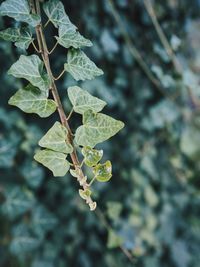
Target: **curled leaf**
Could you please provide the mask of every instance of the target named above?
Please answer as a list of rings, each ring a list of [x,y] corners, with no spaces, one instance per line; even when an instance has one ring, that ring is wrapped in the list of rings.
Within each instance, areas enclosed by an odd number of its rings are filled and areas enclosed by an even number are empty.
[[[82,149],[82,153],[84,157],[84,161],[87,166],[92,167],[96,165],[101,159],[103,155],[103,150],[99,150],[93,149],[89,147],[83,147]]]
[[[104,164],[100,164],[96,165],[93,169],[93,172],[95,176],[97,181],[102,182],[106,182],[110,180],[112,176],[112,165],[110,161],[106,161]]]

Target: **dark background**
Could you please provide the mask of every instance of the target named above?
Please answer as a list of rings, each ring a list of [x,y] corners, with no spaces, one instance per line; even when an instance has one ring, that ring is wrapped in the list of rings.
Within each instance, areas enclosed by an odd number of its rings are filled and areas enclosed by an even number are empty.
[[[105,158],[113,161],[113,177],[109,183],[95,185],[94,190],[100,213],[91,213],[78,196],[78,185],[73,177],[53,178],[51,172],[32,161],[34,152],[37,147],[37,142],[58,117],[55,115],[45,119],[23,113],[15,107],[8,106],[7,101],[24,82],[7,75],[6,71],[18,58],[22,52],[14,47],[11,43],[0,41],[0,195],[1,210],[0,221],[0,267],[7,267],[116,267],[128,266],[143,267],[200,267],[200,261],[200,182],[199,178],[200,164],[200,128],[199,105],[200,88],[199,84],[200,56],[200,0],[157,0],[152,3],[159,22],[181,66],[181,74],[176,71],[158,36],[142,0],[114,0],[115,12],[111,7],[108,0],[90,0],[84,1],[63,1],[68,15],[84,36],[92,40],[95,46],[84,50],[87,54],[106,74],[92,81],[80,83],[83,88],[107,102],[106,113],[124,121],[126,126],[117,136],[99,146],[104,149]],[[66,60],[66,51],[60,46],[51,57],[51,61],[55,75],[60,73]],[[71,110],[66,92],[67,87],[76,84],[68,74],[57,83],[66,111]],[[133,46],[137,48],[147,65],[150,72],[157,80],[159,84],[158,88],[152,83],[133,55]],[[55,44],[56,30],[50,25],[46,31],[49,49]],[[19,24],[6,17],[0,19],[0,29]],[[115,19],[116,14],[120,15],[123,25],[122,30]],[[72,127],[80,124],[79,118],[74,115]],[[122,250],[132,256],[133,262],[128,259]],[[127,31],[126,42],[122,32]],[[128,35],[132,43],[127,42]],[[105,218],[110,226],[105,225]],[[29,54],[34,52],[30,47]]]

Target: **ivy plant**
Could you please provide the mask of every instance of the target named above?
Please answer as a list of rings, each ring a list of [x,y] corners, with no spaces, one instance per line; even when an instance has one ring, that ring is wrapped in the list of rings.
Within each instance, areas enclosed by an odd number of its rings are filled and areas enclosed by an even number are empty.
[[[93,201],[91,186],[94,181],[105,182],[109,181],[112,176],[112,166],[109,160],[105,162],[102,161],[103,151],[95,149],[96,145],[105,141],[114,135],[124,127],[124,123],[100,112],[102,111],[106,104],[106,102],[88,93],[86,89],[81,88],[77,86],[69,87],[67,93],[72,106],[71,111],[67,116],[62,104],[56,82],[63,75],[67,72],[77,81],[81,81],[90,80],[103,74],[103,71],[80,49],[92,46],[92,42],[84,37],[78,32],[77,28],[70,20],[66,13],[62,2],[58,0],[50,0],[43,3],[42,8],[40,0],[5,0],[0,7],[0,15],[10,17],[19,22],[21,26],[17,28],[8,28],[0,32],[0,38],[12,42],[17,46],[27,51],[31,44],[35,50],[36,54],[28,55],[29,50],[25,55],[21,55],[17,61],[8,69],[8,74],[18,78],[25,79],[28,83],[24,88],[20,88],[9,100],[10,105],[16,106],[26,113],[34,113],[43,118],[48,117],[58,110],[60,121],[56,121],[38,143],[41,148],[35,154],[34,159],[52,171],[53,175],[57,177],[65,176],[68,171],[76,178],[80,185],[79,194],[86,202],[89,206],[91,211],[96,209],[96,202]],[[50,62],[50,55],[58,45],[60,45],[67,49],[66,54],[66,61],[63,70],[56,79],[53,74]],[[45,29],[50,22],[58,31],[58,36],[55,37],[55,45],[51,51],[48,49],[45,36]],[[70,121],[74,111],[82,116],[82,124],[76,129],[71,130]],[[83,169],[84,165],[92,169],[93,176],[89,178],[84,175]],[[47,22],[43,24],[43,16],[46,17]]]

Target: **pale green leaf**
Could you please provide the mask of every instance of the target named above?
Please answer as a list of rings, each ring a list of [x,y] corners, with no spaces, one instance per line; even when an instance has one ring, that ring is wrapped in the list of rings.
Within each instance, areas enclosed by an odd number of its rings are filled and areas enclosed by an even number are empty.
[[[17,186],[16,186],[12,188],[5,188],[4,194],[5,200],[3,204],[1,206],[1,211],[7,216],[11,219],[15,219],[17,216],[21,216],[22,215],[33,207],[35,203],[35,200],[33,194],[29,191],[25,189],[23,189]]]
[[[66,155],[62,153],[53,151],[46,149],[45,150],[41,150],[36,153],[34,157],[34,159],[52,171],[53,175],[56,177],[61,177],[65,175],[68,171],[70,167],[70,165],[68,161],[66,159]]]
[[[90,197],[92,193],[91,190],[87,189],[85,190],[79,189],[79,194],[82,199],[87,200],[88,198],[89,197]]]
[[[57,0],[50,0],[44,3],[43,8],[48,18],[53,24],[57,29],[59,27],[60,32],[62,33],[68,30],[76,31],[76,26],[72,24],[65,12],[64,6],[61,1]]]
[[[103,101],[98,98],[93,96],[86,91],[77,86],[73,86],[68,88],[68,96],[73,106],[74,111],[78,113],[82,114],[89,109],[95,112],[98,112],[102,110],[106,104],[107,103]]]
[[[83,37],[79,32],[71,30],[68,30],[66,31],[61,34],[61,30],[59,30],[59,37],[56,37],[57,40],[59,44],[66,48],[72,47],[76,48],[80,48],[85,46],[89,47],[92,46],[92,42],[89,40]]]
[[[39,142],[39,145],[42,147],[50,149],[57,152],[66,153],[71,153],[73,152],[73,148],[71,144],[67,143],[67,133],[68,135],[67,129],[63,126],[62,126],[60,122],[55,122],[55,123],[50,129],[42,138]]]
[[[32,252],[41,244],[41,240],[40,238],[36,238],[35,236],[31,234],[30,230],[28,228],[27,224],[26,224],[20,223],[22,224],[16,224],[16,226],[12,228],[12,238],[9,248],[12,254],[17,255],[27,255],[27,253],[31,253]]]
[[[92,167],[96,165],[101,159],[103,155],[103,150],[99,150],[93,149],[89,147],[83,147],[82,149],[82,153],[84,157],[84,161],[87,166]]]
[[[27,80],[33,85],[39,88],[45,96],[48,96],[49,86],[50,88],[50,83],[48,78],[43,69],[44,68],[44,64],[43,63],[37,55],[26,56],[22,55],[21,55],[18,61],[12,65],[8,72],[8,74],[10,74],[18,78],[23,78]]]
[[[40,18],[39,16],[35,14],[31,14],[28,0],[7,0],[3,2],[0,7],[0,15],[3,16],[8,16],[13,18],[17,21],[20,21],[25,22],[29,24],[34,27],[38,25],[40,22]]]
[[[78,178],[79,176],[77,172],[78,171],[74,169],[70,169],[70,173],[73,177]]]
[[[112,165],[110,161],[106,161],[104,164],[100,164],[96,165],[93,169],[93,172],[96,178],[99,182],[106,182],[110,180],[112,176]]]
[[[38,88],[34,87],[30,84],[28,86],[23,89],[18,90],[9,100],[9,104],[12,105],[16,106],[26,113],[35,113],[44,118],[49,116],[53,113],[54,113],[57,107],[56,103],[54,101],[43,96]]]
[[[78,145],[83,146],[88,146],[93,148],[96,144],[100,143],[108,139],[114,135],[124,127],[124,123],[118,120],[116,120],[111,117],[101,113],[95,113],[90,110],[87,110],[83,115],[83,125],[79,127],[76,131],[75,136],[75,140]]]
[[[0,32],[0,38],[1,38],[7,41],[15,42],[15,45],[20,48],[23,49],[28,49],[29,46],[33,40],[32,35],[32,34],[29,28],[8,28]]]
[[[54,25],[57,28],[59,28],[59,37],[56,37],[58,43],[66,48],[72,47],[76,48],[80,48],[84,46],[92,46],[92,45],[91,41],[85,38],[78,32],[75,30],[77,29],[75,25],[73,25],[66,14],[64,7],[61,1],[57,0],[50,0],[44,4],[44,10],[49,19]]]
[[[32,229],[34,233],[40,237],[45,235],[44,234],[48,231],[54,229],[58,222],[57,219],[54,214],[53,214],[49,211],[43,206],[39,205],[40,206],[36,205],[38,206],[34,209],[32,219]]]
[[[108,248],[112,249],[115,248],[120,247],[123,243],[123,239],[112,230],[109,230],[108,234],[108,238],[107,243]]]
[[[95,63],[90,60],[83,51],[74,49],[72,49],[68,51],[67,59],[67,63],[64,66],[65,70],[71,74],[76,81],[83,80],[83,81],[87,79],[91,80],[92,79],[96,76],[102,75],[103,73],[103,71],[96,66]]]

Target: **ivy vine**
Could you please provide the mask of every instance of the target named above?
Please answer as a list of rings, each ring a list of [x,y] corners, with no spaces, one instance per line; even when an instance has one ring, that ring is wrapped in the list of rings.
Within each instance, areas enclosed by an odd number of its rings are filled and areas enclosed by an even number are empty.
[[[103,71],[94,64],[80,48],[92,46],[92,42],[84,37],[78,32],[77,28],[70,20],[66,13],[62,2],[58,0],[50,0],[44,3],[41,10],[41,2],[38,0],[5,0],[0,7],[0,16],[8,16],[20,22],[22,26],[17,28],[9,28],[0,32],[0,36],[3,40],[14,42],[15,46],[27,50],[32,44],[37,54],[27,55],[22,55],[10,68],[7,73],[17,78],[23,78],[29,82],[24,88],[20,88],[9,100],[10,105],[16,106],[26,113],[34,113],[43,118],[49,117],[57,110],[61,121],[57,121],[39,141],[40,149],[36,152],[34,159],[52,171],[53,175],[56,177],[64,176],[69,170],[72,176],[76,178],[80,186],[79,193],[80,197],[84,199],[89,206],[91,211],[96,209],[96,203],[92,198],[92,193],[91,186],[94,181],[105,182],[109,181],[112,176],[112,166],[111,161],[101,162],[103,155],[103,151],[93,148],[98,144],[103,142],[113,136],[124,127],[124,123],[105,114],[100,113],[105,106],[106,102],[90,94],[84,89],[77,86],[69,87],[67,91],[69,100],[72,106],[70,114],[66,116],[59,94],[56,83],[59,78],[67,72],[77,81],[91,80],[98,76],[102,75]],[[57,78],[53,76],[49,58],[51,53],[55,50],[58,45],[60,45],[67,49],[67,59],[62,72]],[[56,41],[55,45],[50,52],[47,46],[44,31],[45,27],[51,22],[58,31],[58,36],[55,37]],[[72,131],[69,122],[74,111],[82,116],[82,125]],[[85,176],[82,168],[84,164],[92,169],[93,176],[90,180]],[[46,14],[47,22],[43,24],[42,19]],[[72,163],[68,160],[70,156]]]

